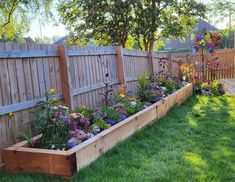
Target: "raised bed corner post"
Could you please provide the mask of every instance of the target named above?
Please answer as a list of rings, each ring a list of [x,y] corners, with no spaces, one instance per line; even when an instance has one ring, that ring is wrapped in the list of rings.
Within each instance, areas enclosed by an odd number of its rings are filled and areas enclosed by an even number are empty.
[[[67,49],[66,49],[65,45],[60,45],[58,46],[59,58],[59,65],[60,69],[61,83],[62,91],[64,99],[65,105],[72,109],[74,108],[74,103],[72,89],[72,84],[70,72],[70,66],[69,57],[67,53]]]
[[[151,50],[148,55],[148,64],[149,74],[149,78],[152,78],[153,74],[154,76],[153,62],[153,53]]]
[[[118,46],[117,49],[117,68],[119,83],[122,85],[126,85],[124,65],[123,62],[123,50],[122,46]]]

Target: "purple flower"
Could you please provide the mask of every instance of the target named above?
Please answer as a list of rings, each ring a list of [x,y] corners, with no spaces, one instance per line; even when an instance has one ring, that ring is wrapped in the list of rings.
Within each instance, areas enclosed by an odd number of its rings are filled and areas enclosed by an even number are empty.
[[[71,124],[71,120],[69,116],[67,116],[66,118],[66,122],[69,126]]]
[[[161,99],[161,97],[157,97],[153,100],[156,102],[160,101]]]
[[[113,119],[109,118],[105,120],[106,122],[107,123],[111,125],[112,126],[116,124],[116,123]]]
[[[196,74],[194,77],[195,80],[198,80],[199,78]]]
[[[90,124],[90,122],[88,118],[83,118],[85,119],[81,119],[80,122],[81,123],[85,124],[85,126],[89,126]]]
[[[103,112],[102,115],[103,118],[106,118],[107,117],[107,113],[105,112]]]
[[[147,106],[144,106],[139,109],[142,110],[143,110],[147,108]]]
[[[118,116],[117,117],[122,120],[126,119],[128,117],[126,115],[122,114],[118,114]]]
[[[95,119],[100,118],[100,116],[96,111],[95,113],[94,111],[93,116]]]
[[[73,124],[73,125],[76,129],[78,125],[78,122],[74,121]]]
[[[60,112],[55,112],[55,117],[58,118],[60,117]]]
[[[71,142],[73,143],[67,143],[67,148],[70,149],[76,146],[78,144],[75,142]]]

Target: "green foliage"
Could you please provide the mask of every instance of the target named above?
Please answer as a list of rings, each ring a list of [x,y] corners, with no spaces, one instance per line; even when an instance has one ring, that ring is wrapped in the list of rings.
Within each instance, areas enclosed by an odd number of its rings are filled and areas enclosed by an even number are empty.
[[[234,43],[235,29],[226,29],[221,31],[222,35],[222,40],[219,46],[220,49],[233,48],[234,48]]]
[[[33,147],[34,145],[31,134],[28,132],[19,132],[18,135],[20,138],[27,141],[30,147]]]
[[[140,111],[141,109],[144,105],[143,103],[136,101],[131,101],[133,102],[129,101],[127,102],[126,103],[125,101],[124,106],[127,116],[130,116]],[[134,104],[136,105],[132,105],[132,102],[136,103]]]
[[[98,45],[122,45],[124,48],[128,38],[128,36],[133,25],[132,23],[133,15],[131,7],[131,4],[127,1],[118,0],[114,1],[98,0],[94,1],[88,0],[89,1],[77,0],[63,0],[59,5],[58,10],[61,17],[61,21],[68,27],[70,31],[74,32],[74,39],[80,39],[80,37],[84,37],[84,41],[88,42],[92,37]]]
[[[144,89],[149,85],[149,81],[148,80],[146,71],[144,71],[143,74],[138,76],[138,84],[140,88],[140,89]]]
[[[162,41],[157,41],[156,46],[157,50],[160,50],[164,48],[165,46],[164,42]]]
[[[194,91],[196,94],[207,95],[219,96],[224,94],[224,89],[222,84],[218,83],[219,82],[215,80],[211,82],[206,82],[196,81],[193,86],[194,87]]]
[[[108,118],[112,119],[116,122],[120,122],[121,121],[118,117],[118,110],[115,109],[111,107],[102,107],[101,111],[103,112],[101,113],[106,113],[107,114],[106,118]]]
[[[138,76],[137,94],[137,95],[141,102],[152,102],[154,100],[154,96],[151,91],[152,90],[147,89],[148,84],[149,86],[149,81],[147,80],[147,76],[145,71],[142,75]]]
[[[111,125],[107,123],[101,118],[98,118],[94,120],[94,124],[98,126],[101,130],[104,130],[110,127]]]
[[[52,5],[53,0],[48,0],[44,1],[40,0],[1,0],[0,3],[0,27],[1,25],[0,33],[0,37],[3,41],[7,41],[12,40],[22,41],[23,35],[29,31],[29,27],[31,23],[32,19],[39,16],[49,18],[51,15],[50,9]],[[37,16],[34,15],[36,14]]]
[[[217,81],[215,79],[212,83],[211,88],[213,94],[217,96],[220,95],[219,92],[219,85]]]
[[[196,20],[198,16],[204,16],[205,7],[204,5],[193,0],[176,1],[170,0],[159,0],[161,1],[153,0],[146,1],[138,1],[134,3],[135,21],[135,28],[133,31],[133,35],[139,42],[141,49],[146,50],[153,50],[154,42],[158,40],[163,36],[167,38],[171,36],[178,37],[183,37],[191,31],[192,25],[196,24]]]
[[[58,6],[58,10],[61,17],[61,22],[65,24],[70,31],[75,32],[75,38],[81,42],[81,36],[84,42],[88,42],[92,37],[100,45],[119,45],[131,47],[137,42],[141,50],[153,50],[154,42],[163,36],[167,37],[172,36],[179,37],[183,37],[191,31],[191,27],[196,23],[198,16],[203,16],[205,11],[205,7],[204,5],[193,0],[173,1],[175,0],[144,0],[134,1],[112,0],[108,1],[104,0],[89,1],[77,0],[62,0]]]
[[[216,22],[214,23],[224,22],[226,18],[229,22],[229,26],[231,29],[232,25],[232,22],[235,18],[235,3],[231,0],[212,0],[211,2],[207,3],[207,15],[208,19],[213,20]],[[212,17],[214,18],[211,18]]]
[[[80,107],[74,110],[73,112],[78,113],[84,114],[82,115],[86,118],[90,118],[88,119],[93,120],[94,117],[93,116],[94,110],[95,112],[94,108],[87,108],[84,106],[82,107]]]
[[[173,90],[174,92],[175,86],[175,82],[172,80],[167,80],[163,82],[163,84],[167,89],[168,90],[172,92]]]

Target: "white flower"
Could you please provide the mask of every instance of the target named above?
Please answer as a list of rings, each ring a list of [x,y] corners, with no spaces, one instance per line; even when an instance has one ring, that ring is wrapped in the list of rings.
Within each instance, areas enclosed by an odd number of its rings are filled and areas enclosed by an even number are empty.
[[[64,106],[62,106],[63,109],[68,110],[68,107]]]
[[[84,115],[80,113],[80,117],[83,118],[84,118]]]
[[[167,88],[165,87],[161,87],[164,92]]]
[[[130,103],[132,107],[135,107],[137,103],[136,101],[131,101]]]
[[[51,145],[51,149],[54,149],[55,147],[55,145]]]
[[[59,108],[55,106],[54,105],[53,109],[56,110]]]

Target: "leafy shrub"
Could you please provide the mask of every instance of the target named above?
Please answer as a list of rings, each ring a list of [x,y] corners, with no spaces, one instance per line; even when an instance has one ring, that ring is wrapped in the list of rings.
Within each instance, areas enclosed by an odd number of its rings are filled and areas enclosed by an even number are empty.
[[[152,92],[147,88],[149,85],[150,84],[148,80],[147,81],[147,76],[145,71],[143,74],[138,77],[137,93],[137,95],[141,102],[153,102],[154,100],[154,96]]]
[[[217,81],[215,79],[212,83],[211,88],[212,93],[215,95],[220,95],[219,92],[219,85]]]

